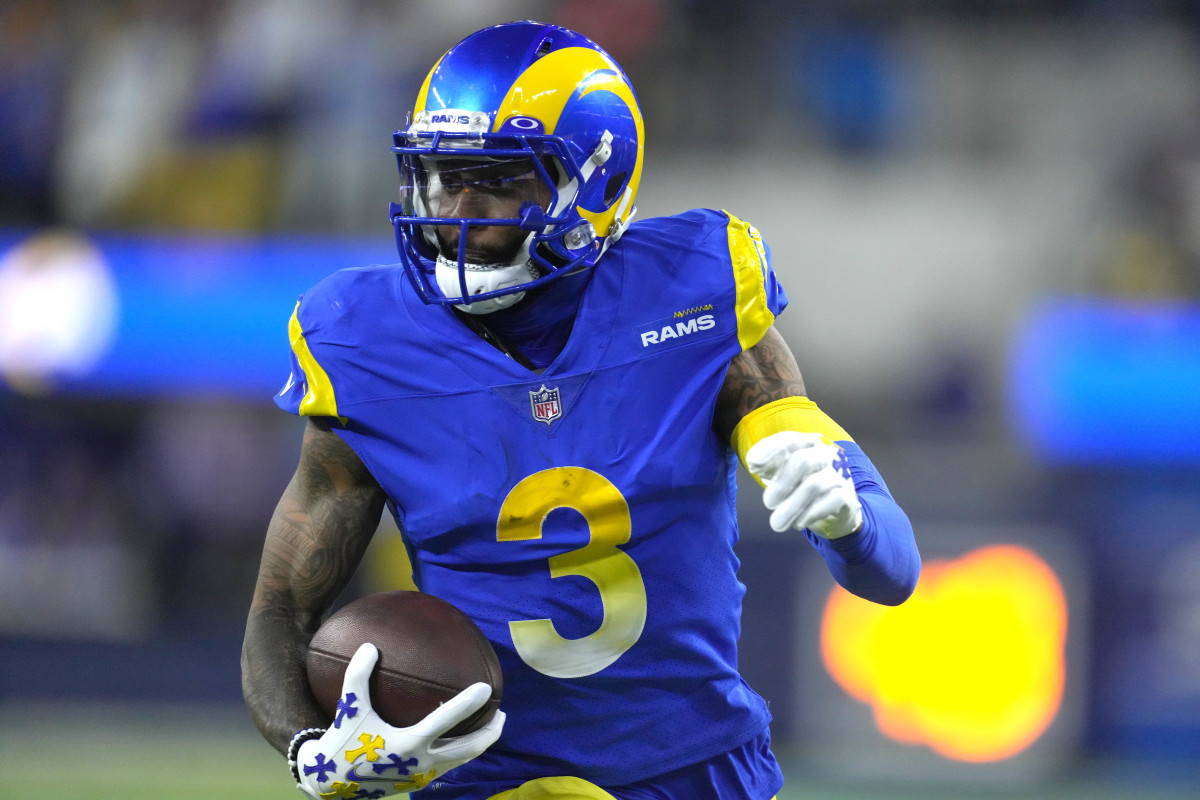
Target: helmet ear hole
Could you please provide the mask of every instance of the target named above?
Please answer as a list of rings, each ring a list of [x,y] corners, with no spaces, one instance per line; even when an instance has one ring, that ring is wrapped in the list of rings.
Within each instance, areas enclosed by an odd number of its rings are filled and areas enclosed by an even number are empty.
[[[604,195],[604,202],[606,206],[611,205],[616,199],[620,193],[625,183],[628,176],[628,172],[619,172],[611,177],[606,184]]]

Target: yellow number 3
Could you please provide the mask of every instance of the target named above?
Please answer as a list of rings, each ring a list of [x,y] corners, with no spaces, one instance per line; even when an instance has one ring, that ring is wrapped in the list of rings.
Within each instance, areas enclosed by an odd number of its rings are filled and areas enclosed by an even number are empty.
[[[603,619],[595,632],[577,639],[562,638],[551,619],[509,621],[510,632],[518,655],[533,669],[556,678],[575,678],[593,674],[612,664],[640,638],[647,616],[647,598],[640,571],[633,560],[617,547],[630,541],[631,525],[628,505],[618,489],[602,475],[582,467],[559,467],[538,472],[518,482],[503,502],[497,524],[498,542],[540,539],[545,518],[556,508],[570,508],[579,512],[588,524],[591,537],[587,546],[548,558],[551,578],[573,575],[581,576],[596,584],[603,608]]]

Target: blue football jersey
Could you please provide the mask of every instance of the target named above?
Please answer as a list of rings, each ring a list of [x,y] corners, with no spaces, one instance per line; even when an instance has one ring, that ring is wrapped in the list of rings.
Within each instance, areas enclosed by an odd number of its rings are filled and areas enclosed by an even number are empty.
[[[758,342],[788,301],[771,268],[769,251],[754,228],[724,212],[702,210],[635,223],[595,269],[565,348],[541,375],[527,369],[477,337],[446,307],[422,304],[398,266],[340,270],[303,295],[290,324],[294,372],[275,402],[289,412],[337,418],[334,429],[360,457],[385,491],[410,553],[417,587],[452,602],[476,621],[496,648],[505,675],[503,736],[490,750],[447,776],[449,782],[520,780],[547,775],[576,775],[605,786],[629,783],[700,761],[742,744],[768,727],[767,704],[738,676],[736,647],[744,586],[737,579],[734,453],[711,429],[715,405],[730,359]]]

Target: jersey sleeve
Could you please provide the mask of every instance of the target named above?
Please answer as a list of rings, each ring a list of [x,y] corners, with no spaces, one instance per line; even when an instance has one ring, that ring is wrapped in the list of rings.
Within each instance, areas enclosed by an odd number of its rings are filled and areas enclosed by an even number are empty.
[[[302,311],[306,310],[305,298],[301,296],[288,323],[288,334],[291,347],[291,372],[284,386],[274,399],[277,406],[286,411],[302,416],[321,416],[337,418],[344,423],[344,418],[339,415],[336,392],[326,371],[313,355],[308,338],[314,334],[315,326],[306,327],[301,321]]]
[[[788,298],[773,269],[770,249],[754,226],[725,211],[728,221],[726,228],[730,260],[736,289],[736,311],[738,340],[743,351],[757,344],[773,324],[776,317],[786,308]]]
[[[910,520],[892,496],[881,475],[858,445],[850,441],[840,441],[839,445],[843,450],[862,507],[863,521],[860,532],[830,541],[806,530],[805,534],[823,557],[831,574],[843,588],[864,599],[887,605],[898,605],[906,600],[915,589],[921,570],[921,559]]]

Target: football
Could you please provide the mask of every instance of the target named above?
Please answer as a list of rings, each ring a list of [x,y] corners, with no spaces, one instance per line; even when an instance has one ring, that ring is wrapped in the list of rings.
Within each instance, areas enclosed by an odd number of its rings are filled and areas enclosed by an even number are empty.
[[[306,665],[309,685],[321,709],[333,720],[342,690],[345,670],[360,645],[370,641],[379,650],[379,659],[369,681],[371,705],[384,721],[396,727],[411,726],[472,683],[484,682],[492,687],[491,697],[481,710],[455,727],[446,735],[455,736],[475,731],[487,723],[499,707],[504,686],[497,654],[476,624],[453,605],[437,597],[416,591],[387,591],[367,595],[350,602],[326,619],[310,642]]]

